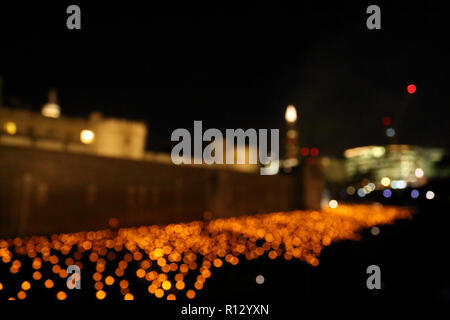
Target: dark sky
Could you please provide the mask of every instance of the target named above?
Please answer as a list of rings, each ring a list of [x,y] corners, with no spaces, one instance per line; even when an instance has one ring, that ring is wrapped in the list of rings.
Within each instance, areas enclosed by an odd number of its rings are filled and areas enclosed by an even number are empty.
[[[8,105],[26,106],[37,111],[46,100],[48,88],[57,87],[63,114],[85,116],[94,110],[100,110],[106,115],[146,120],[149,129],[148,149],[167,151],[171,149],[170,134],[174,129],[182,127],[192,130],[194,120],[203,120],[204,128],[282,128],[286,104],[294,104],[299,109],[302,144],[307,146],[318,147],[323,155],[341,155],[346,148],[362,145],[387,143],[381,120],[383,116],[393,116],[399,142],[435,146],[449,146],[449,59],[447,26],[450,14],[437,4],[409,2],[399,3],[394,7],[380,4],[382,15],[382,30],[366,29],[367,4],[318,3],[283,7],[255,2],[245,8],[226,6],[224,2],[213,8],[209,3],[179,6],[174,3],[166,6],[144,6],[141,2],[110,2],[95,6],[89,2],[60,3],[52,6],[39,4],[0,6],[0,72],[4,79],[4,96]],[[82,12],[82,29],[69,31],[66,27],[66,9],[69,4],[79,4]],[[418,91],[411,97],[405,91],[409,83],[417,84]]]

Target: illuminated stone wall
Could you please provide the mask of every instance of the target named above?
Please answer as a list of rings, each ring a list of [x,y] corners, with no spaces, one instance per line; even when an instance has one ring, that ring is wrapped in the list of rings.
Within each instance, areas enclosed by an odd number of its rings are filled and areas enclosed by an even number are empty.
[[[119,227],[134,226],[142,224],[159,224],[247,214],[280,211],[301,207],[300,201],[299,184],[294,176],[269,176],[225,170],[208,169],[189,166],[184,167],[158,163],[101,157],[91,155],[49,151],[27,148],[0,146],[0,237],[35,234],[45,234],[107,228],[111,218],[119,219]]]

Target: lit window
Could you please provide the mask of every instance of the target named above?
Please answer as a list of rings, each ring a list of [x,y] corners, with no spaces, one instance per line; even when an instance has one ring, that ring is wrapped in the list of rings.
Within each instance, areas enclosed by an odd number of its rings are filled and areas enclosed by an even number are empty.
[[[82,130],[80,136],[80,138],[81,142],[85,144],[89,144],[93,142],[95,136],[93,131],[89,130]]]
[[[5,125],[5,129],[8,134],[12,135],[16,134],[17,130],[17,127],[15,123],[13,122],[6,122]]]

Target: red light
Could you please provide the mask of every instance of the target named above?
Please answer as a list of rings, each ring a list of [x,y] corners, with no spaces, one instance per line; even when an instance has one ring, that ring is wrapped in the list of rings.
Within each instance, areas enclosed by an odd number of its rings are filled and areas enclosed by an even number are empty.
[[[301,152],[300,150],[302,156],[308,156],[309,152],[309,149],[306,147],[301,148]]]
[[[407,90],[409,94],[412,94],[416,92],[416,86],[413,84],[411,84],[407,86]]]
[[[310,155],[314,157],[318,156],[319,152],[320,151],[316,148],[312,148],[310,154],[312,154]]]
[[[383,117],[382,122],[384,126],[389,126],[391,123],[391,118],[389,117]]]

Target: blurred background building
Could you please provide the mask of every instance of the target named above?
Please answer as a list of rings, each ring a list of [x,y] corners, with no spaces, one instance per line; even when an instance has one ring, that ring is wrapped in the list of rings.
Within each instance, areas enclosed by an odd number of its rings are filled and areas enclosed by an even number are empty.
[[[4,182],[0,186],[0,236],[10,236],[99,229],[108,227],[159,224],[289,210],[296,208],[318,209],[322,185],[320,170],[309,167],[290,175],[278,175],[278,162],[271,165],[271,176],[260,176],[259,164],[249,164],[249,157],[258,157],[258,150],[248,145],[234,146],[230,151],[226,147],[226,139],[222,141],[224,158],[228,152],[234,152],[235,160],[239,152],[245,154],[246,164],[174,165],[169,154],[145,150],[148,129],[144,122],[105,117],[100,112],[93,112],[86,118],[65,116],[58,102],[56,90],[50,90],[48,100],[39,113],[25,108],[0,106],[0,180]],[[292,148],[289,159],[297,157],[297,152]]]
[[[52,89],[49,93],[49,101],[42,108],[41,113],[30,111],[25,109],[11,108],[0,106],[0,123],[1,127],[0,144],[5,145],[35,148],[47,150],[94,154],[98,155],[123,158],[140,159],[144,158],[147,129],[146,123],[114,118],[104,118],[100,112],[92,112],[88,118],[78,118],[61,115],[61,109],[57,102],[56,90]]]
[[[424,185],[428,178],[433,178],[437,175],[436,165],[442,158],[445,150],[437,148],[430,148],[408,145],[386,145],[384,146],[365,146],[346,150],[344,154],[345,158],[345,169],[347,180],[356,180],[363,177],[368,179],[383,187],[390,186],[394,188],[405,188],[409,186],[415,187]]]

